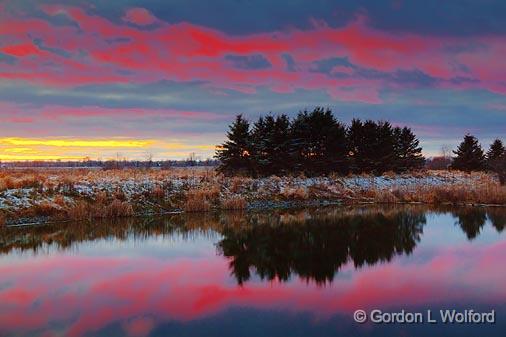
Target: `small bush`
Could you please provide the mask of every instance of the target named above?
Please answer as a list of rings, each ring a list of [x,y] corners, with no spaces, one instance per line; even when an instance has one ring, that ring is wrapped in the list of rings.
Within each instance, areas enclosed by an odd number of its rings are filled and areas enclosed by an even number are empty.
[[[88,203],[84,201],[78,201],[66,209],[66,213],[68,218],[74,220],[79,220],[90,219],[92,218],[91,205]]]
[[[296,188],[286,188],[282,193],[282,195],[285,199],[290,200],[306,200],[309,198],[309,194],[306,188],[300,187]]]
[[[247,205],[246,199],[242,197],[238,196],[234,197],[231,197],[226,199],[221,202],[221,208],[225,210],[241,210],[246,209]]]
[[[125,217],[134,215],[134,211],[132,205],[131,205],[127,202],[116,199],[114,199],[111,203],[105,207],[104,212],[101,217],[112,218]]]
[[[188,212],[195,212],[210,211],[212,204],[216,202],[219,196],[219,190],[214,188],[209,189],[203,189],[189,190],[186,195],[186,200],[183,209]]]

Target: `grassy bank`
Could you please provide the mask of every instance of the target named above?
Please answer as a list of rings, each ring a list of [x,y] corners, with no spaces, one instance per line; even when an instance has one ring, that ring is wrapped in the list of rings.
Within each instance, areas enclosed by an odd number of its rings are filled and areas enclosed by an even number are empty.
[[[188,169],[144,170],[139,169],[102,171],[96,170],[42,170],[0,171],[0,222],[5,223],[35,221],[110,218],[148,214],[158,214],[177,211],[196,212],[218,209],[241,209],[277,205],[300,205],[321,200],[341,202],[347,204],[368,202],[391,203],[419,202],[430,204],[483,204],[506,205],[506,187],[500,186],[495,176],[483,173],[466,174],[461,172],[429,171],[398,175],[392,173],[377,177],[365,175],[344,177],[336,176],[309,178],[301,176],[295,177],[272,177],[255,179],[239,177],[225,177],[216,173],[213,169]]]

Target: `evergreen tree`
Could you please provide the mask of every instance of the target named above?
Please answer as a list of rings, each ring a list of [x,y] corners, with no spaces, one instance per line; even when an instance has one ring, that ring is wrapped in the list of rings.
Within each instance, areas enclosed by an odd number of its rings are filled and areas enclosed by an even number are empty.
[[[419,145],[419,141],[410,128],[406,127],[402,128],[396,127],[393,131],[396,143],[395,144],[395,153],[396,157],[395,162],[395,172],[404,172],[410,170],[422,168],[425,162],[425,160],[422,154],[422,149]]]
[[[347,135],[348,153],[350,164],[350,170],[355,173],[358,173],[363,171],[367,165],[366,164],[366,150],[367,150],[365,142],[364,126],[361,120],[357,119],[353,119],[350,126],[347,130]]]
[[[501,140],[497,139],[491,144],[489,151],[487,152],[486,159],[487,168],[497,173],[502,186],[506,183],[506,150]]]
[[[476,138],[470,134],[466,134],[463,141],[462,141],[457,150],[452,152],[457,156],[453,158],[452,167],[454,169],[465,171],[467,172],[483,170],[485,166],[485,156],[481,147]]]
[[[386,171],[394,169],[395,165],[396,147],[396,141],[393,130],[390,123],[386,122],[375,122],[369,119],[363,123],[359,119],[354,119],[347,133],[349,154],[351,162],[352,171],[356,173],[369,173],[380,174]]]
[[[387,171],[395,170],[396,160],[396,140],[393,133],[393,129],[390,123],[385,121],[381,121],[376,124],[376,141],[372,147],[371,155],[373,166],[373,173],[379,175]]]
[[[251,153],[252,169],[255,175],[269,175],[269,171],[272,164],[271,161],[271,156],[268,150],[268,138],[269,128],[272,128],[272,125],[267,126],[266,120],[264,117],[260,117],[254,124],[251,133]],[[269,115],[268,119],[271,119]]]
[[[327,174],[331,172],[337,172],[344,173],[348,171],[347,161],[346,132],[344,126],[337,122],[332,114],[331,110],[317,107],[310,113],[306,111],[300,113],[293,122],[291,127],[292,147],[292,156],[295,170],[301,171],[309,175]]]
[[[493,167],[497,165],[497,163],[502,157],[506,155],[506,151],[504,146],[501,140],[500,139],[496,139],[490,146],[490,147],[486,155],[487,167],[491,169],[493,169]]]
[[[217,170],[227,175],[242,174],[247,175],[251,174],[251,160],[250,158],[251,144],[249,129],[249,122],[242,117],[242,115],[237,115],[234,123],[229,126],[229,131],[227,135],[228,140],[217,149],[215,157],[221,162]]]
[[[308,175],[323,175],[333,172],[344,174],[350,172],[380,174],[391,169],[400,172],[423,167],[424,161],[418,139],[409,128],[393,128],[389,122],[367,120],[363,122],[355,118],[348,129],[336,120],[330,110],[316,107],[312,112],[302,111],[291,123],[287,115],[260,117],[250,130],[249,123],[239,114],[227,134],[228,139],[215,153],[221,163],[218,170],[228,175],[235,174],[244,174],[256,176],[281,175],[302,172]],[[462,158],[467,158],[465,145],[462,149]],[[456,167],[464,159],[455,158]]]
[[[269,140],[272,156],[272,174],[287,174],[292,169],[291,165],[292,163],[290,154],[291,152],[291,144],[290,121],[287,115],[283,114],[275,118],[273,130],[269,135]]]
[[[275,118],[271,115],[264,117],[260,117],[253,127],[251,134],[251,153],[252,167],[255,175],[263,176],[287,174],[290,169],[290,146],[291,142],[290,135],[290,123],[289,118],[283,114]]]

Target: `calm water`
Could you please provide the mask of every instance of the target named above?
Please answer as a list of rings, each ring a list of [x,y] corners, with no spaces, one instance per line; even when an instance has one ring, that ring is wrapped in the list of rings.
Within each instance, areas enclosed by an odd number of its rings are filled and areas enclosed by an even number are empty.
[[[76,224],[0,230],[0,336],[316,336],[499,336],[503,336],[506,326],[506,209],[463,208],[431,210],[419,208],[330,208],[254,214],[234,214],[183,216],[159,219],[137,219],[111,223]],[[496,324],[360,324],[353,321],[353,312],[358,309],[370,310],[423,312],[444,309],[496,311]]]

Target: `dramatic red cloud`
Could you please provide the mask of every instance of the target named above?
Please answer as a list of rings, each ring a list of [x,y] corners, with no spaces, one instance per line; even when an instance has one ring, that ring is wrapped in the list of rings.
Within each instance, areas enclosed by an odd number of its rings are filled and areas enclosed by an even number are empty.
[[[161,80],[192,81],[205,81],[218,88],[228,88],[250,93],[260,86],[267,87],[278,92],[289,92],[299,88],[324,90],[336,99],[374,103],[382,103],[378,92],[385,87],[417,86],[421,80],[415,76],[396,82],[384,74],[398,71],[411,72],[416,70],[438,79],[432,86],[462,88],[481,88],[500,93],[506,92],[503,82],[506,66],[501,56],[506,50],[504,37],[429,37],[410,34],[395,34],[378,31],[368,27],[363,17],[342,28],[332,28],[320,23],[310,30],[291,29],[283,31],[242,36],[230,36],[219,31],[187,23],[170,24],[157,20],[144,8],[131,8],[124,16],[125,22],[141,26],[157,23],[153,29],[147,30],[111,22],[102,17],[89,14],[79,7],[49,7],[42,8],[49,15],[65,15],[80,27],[54,26],[41,19],[20,20],[4,16],[0,22],[0,29],[11,43],[0,47],[3,52],[18,58],[15,64],[0,63],[0,78],[46,83],[56,86],[68,86],[95,83],[144,83]],[[342,66],[328,73],[314,72],[314,62],[337,57],[346,59],[355,66],[367,70],[358,76],[353,68]],[[238,68],[224,59],[228,55],[247,57],[259,54],[269,62],[269,67]],[[296,62],[297,72],[289,70],[283,57],[286,53]],[[451,47],[475,44],[484,48],[469,48],[450,52]],[[36,37],[47,48],[41,51],[31,41]],[[474,81],[451,81],[456,77],[468,77]],[[336,71],[348,76],[332,76]],[[69,53],[68,58],[57,50]]]
[[[7,54],[18,57],[22,57],[30,55],[35,55],[40,54],[40,50],[34,45],[30,43],[29,43],[24,44],[10,45],[0,48],[0,52],[1,51]]]

